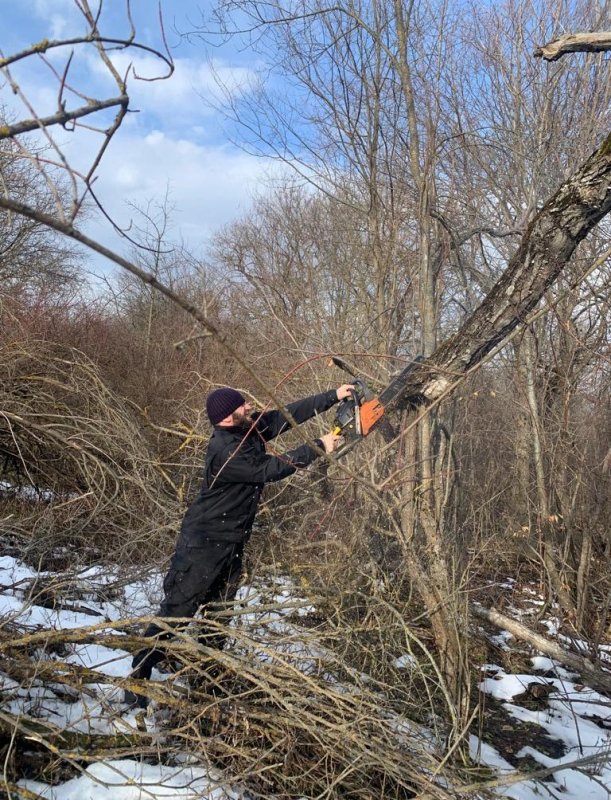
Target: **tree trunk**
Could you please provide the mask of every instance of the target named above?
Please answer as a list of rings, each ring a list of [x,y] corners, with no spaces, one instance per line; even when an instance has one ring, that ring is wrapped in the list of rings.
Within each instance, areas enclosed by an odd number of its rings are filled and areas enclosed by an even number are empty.
[[[556,562],[550,503],[547,486],[542,437],[542,421],[535,388],[535,358],[533,334],[528,330],[524,339],[523,351],[525,356],[526,392],[531,424],[531,437],[537,495],[537,531],[548,580],[564,611],[575,617],[575,608]]]
[[[531,435],[531,427],[527,410],[522,400],[526,393],[527,376],[523,343],[521,339],[514,347],[516,376],[520,400],[516,416],[514,436],[516,464],[513,492],[513,508],[519,510],[517,518],[512,520],[517,527],[530,526],[532,500],[531,495],[531,460],[532,456]]]
[[[506,271],[481,304],[457,333],[438,348],[425,364],[415,369],[404,396],[421,394],[433,402],[451,390],[456,380],[474,367],[507,338],[538,304],[547,288],[553,283],[565,267],[577,246],[611,209],[611,133],[601,145],[547,202],[530,224],[517,251],[510,261]]]

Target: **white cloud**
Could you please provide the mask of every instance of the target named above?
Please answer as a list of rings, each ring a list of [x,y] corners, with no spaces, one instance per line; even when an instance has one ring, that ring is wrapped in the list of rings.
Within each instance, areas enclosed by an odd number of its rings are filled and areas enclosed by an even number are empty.
[[[68,27],[66,19],[62,14],[53,14],[50,19],[51,27],[51,35],[53,39],[58,39],[65,38],[68,34]]]
[[[108,54],[121,76],[128,75],[128,87],[133,109],[146,110],[149,115],[172,115],[165,122],[171,128],[174,114],[181,118],[192,118],[209,113],[200,97],[219,100],[222,96],[217,84],[216,78],[232,92],[242,93],[257,83],[257,71],[248,67],[235,65],[218,58],[209,61],[197,55],[180,55],[174,50],[174,72],[168,80],[152,80],[168,74],[168,66],[161,58],[133,46],[128,50],[109,50]],[[32,7],[35,15],[36,30],[21,32],[28,38],[22,43],[27,44],[32,36],[58,39],[86,32],[87,25],[74,0],[34,0]],[[67,82],[91,97],[102,97],[117,94],[117,87],[109,71],[93,45],[77,45],[74,49],[72,62]],[[136,27],[136,43],[140,42],[165,52],[156,11],[152,10],[150,0],[137,0],[132,5]],[[126,39],[130,33],[125,3],[112,1],[104,5],[99,27],[102,34]],[[46,58],[54,63],[60,75],[72,49],[59,48],[47,51]],[[57,88],[57,81],[48,72],[39,71],[39,81]],[[188,0],[182,13],[197,8],[197,3]],[[69,105],[80,100],[69,96]]]
[[[84,18],[73,0],[34,0],[32,11],[45,26],[45,38],[54,39],[60,39],[67,36],[78,35],[84,32],[86,25]]]
[[[215,76],[234,93],[247,93],[258,81],[256,66],[238,66],[243,54],[235,54],[227,60],[216,59],[210,62],[183,50],[175,59],[175,72],[169,80],[152,81],[129,79],[131,108],[140,112],[128,115],[104,155],[94,187],[107,212],[120,226],[128,226],[131,213],[125,202],[131,200],[143,206],[153,199],[161,202],[168,187],[173,208],[173,240],[183,238],[195,252],[203,248],[214,232],[248,210],[253,195],[261,189],[270,171],[277,177],[282,168],[241,151],[223,140],[222,117],[204,103],[203,98],[219,101],[221,97]],[[77,48],[68,80],[90,97],[105,97],[117,93],[106,69],[93,47]],[[57,111],[57,80],[39,59],[29,60],[15,67],[16,75],[39,114],[45,115]],[[34,0],[32,8],[37,15],[38,29],[53,37],[72,35],[82,23],[72,0]],[[100,135],[81,127],[73,132],[56,127],[50,131],[76,170],[87,172],[102,141]],[[112,53],[113,61],[123,74],[131,63],[140,77],[151,78],[164,73],[165,66],[153,56],[132,50]],[[124,254],[128,246],[101,216],[93,213],[79,224],[91,237]],[[110,20],[117,32],[125,20],[116,15],[126,6],[108,1]],[[107,127],[112,111],[87,117],[86,124]],[[61,74],[67,53],[58,50],[47,54]],[[18,100],[9,98],[10,107],[21,117],[30,115],[21,108],[17,113]],[[134,5],[142,14],[149,8],[147,0],[138,0]],[[69,107],[82,104],[83,100],[66,93]],[[41,141],[40,134],[30,134],[30,141]],[[96,256],[95,269],[103,265]],[[105,270],[112,269],[103,261]]]
[[[173,207],[171,237],[176,241],[183,239],[195,252],[199,252],[218,229],[247,211],[254,195],[263,185],[269,173],[269,165],[260,159],[226,146],[202,146],[184,139],[174,139],[159,131],[152,132],[143,138],[122,131],[106,154],[95,185],[97,194],[112,218],[123,226],[127,225],[133,213],[127,206],[127,200],[143,206],[153,199],[161,202],[169,186],[170,202]],[[125,243],[118,239],[108,224],[96,218],[88,221],[85,226],[89,234],[108,246],[124,253]]]
[[[77,10],[75,5],[74,0],[34,0],[32,9],[37,16],[44,20],[48,20],[53,15],[68,17],[74,15]],[[78,16],[82,17],[79,11]]]
[[[111,60],[121,76],[127,75],[128,89],[132,108],[164,118],[164,123],[171,127],[176,121],[176,114],[181,118],[196,119],[214,112],[203,102],[208,99],[214,104],[223,101],[223,90],[219,87],[219,83],[233,94],[242,94],[252,91],[259,79],[255,70],[239,66],[233,66],[219,60],[207,61],[195,58],[174,58],[174,73],[168,79],[150,80],[167,75],[167,66],[162,60],[153,56],[130,51],[129,53],[114,53]],[[88,64],[93,74],[102,79],[108,75],[108,69],[94,51],[88,50]]]

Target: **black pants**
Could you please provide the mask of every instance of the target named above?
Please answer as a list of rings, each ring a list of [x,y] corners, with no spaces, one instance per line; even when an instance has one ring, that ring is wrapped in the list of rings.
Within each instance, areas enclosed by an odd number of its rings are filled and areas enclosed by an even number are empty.
[[[175,552],[171,560],[170,567],[164,581],[164,596],[157,617],[193,617],[200,606],[206,606],[205,611],[214,611],[216,604],[233,600],[238,588],[242,570],[243,543],[233,543],[211,540],[204,540],[196,546],[190,545],[179,535]],[[150,679],[152,670],[165,656],[164,652],[153,645],[151,649],[145,649],[136,654],[132,662],[135,677]],[[199,638],[202,644],[219,649],[223,647],[224,637],[205,628],[204,622]],[[168,639],[172,635],[152,622],[144,632],[144,636],[158,639]]]

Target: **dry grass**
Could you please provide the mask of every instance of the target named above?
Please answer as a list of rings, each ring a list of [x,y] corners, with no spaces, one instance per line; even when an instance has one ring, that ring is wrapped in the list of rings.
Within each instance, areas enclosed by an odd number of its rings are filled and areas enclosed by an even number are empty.
[[[170,475],[151,453],[135,409],[107,388],[94,364],[78,351],[67,347],[37,341],[5,343],[0,352],[0,453],[4,463],[3,476],[14,489],[3,489],[0,496],[3,507],[1,530],[21,534],[27,546],[41,553],[61,545],[86,548],[92,545],[128,559],[146,543],[163,540],[163,532],[173,531],[180,514],[176,491]]]

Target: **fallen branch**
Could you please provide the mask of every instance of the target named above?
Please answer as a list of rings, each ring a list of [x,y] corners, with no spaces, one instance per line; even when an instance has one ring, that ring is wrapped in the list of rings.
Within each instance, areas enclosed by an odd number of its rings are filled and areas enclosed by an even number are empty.
[[[93,754],[97,760],[102,752],[108,751],[116,755],[128,748],[142,748],[142,737],[149,739],[153,735],[135,730],[130,733],[120,731],[114,734],[105,734],[97,732],[67,731],[46,720],[37,719],[23,714],[15,715],[2,711],[0,715],[0,737],[4,736],[27,740],[30,744],[35,743],[48,750],[62,748],[62,756],[76,759],[91,760],[86,758],[87,754]],[[154,750],[159,751],[159,745],[156,741]]]
[[[7,659],[16,683],[18,670],[27,670],[22,685],[33,686],[34,676],[43,686],[61,681],[82,692],[84,681],[122,685],[166,707],[169,733],[159,740],[156,732],[130,730],[98,736],[96,731],[64,731],[47,720],[0,711],[0,734],[13,742],[20,759],[36,755],[35,768],[40,771],[51,761],[82,769],[90,762],[102,758],[140,758],[150,756],[157,745],[163,751],[204,753],[207,760],[226,770],[238,782],[244,778],[258,796],[301,796],[306,792],[323,796],[348,795],[358,800],[381,796],[426,796],[432,800],[450,800],[454,796],[448,788],[458,777],[431,748],[430,738],[407,714],[409,707],[402,702],[400,716],[396,710],[397,695],[387,703],[385,680],[368,675],[365,681],[360,671],[344,660],[344,645],[339,653],[326,648],[319,631],[263,628],[256,626],[219,627],[237,641],[231,650],[208,649],[188,635],[170,644],[182,665],[181,677],[189,683],[141,681],[97,673],[83,666],[55,660],[26,663],[39,655],[40,634],[6,638]],[[89,626],[89,636],[97,632],[97,643],[106,646],[111,639],[124,644],[129,638],[111,634],[106,638],[100,626]],[[105,694],[100,705],[113,714],[113,694]],[[329,681],[329,673],[341,677],[341,686]],[[404,620],[400,615],[396,622],[403,632]],[[365,655],[369,658],[370,641],[365,642]],[[330,631],[329,644],[335,641],[335,631]],[[62,632],[48,631],[54,639]],[[54,652],[48,643],[44,654]],[[413,714],[420,710],[420,698]],[[80,713],[87,719],[87,708]]]
[[[528,627],[493,609],[488,609],[481,606],[472,605],[471,610],[474,615],[510,632],[515,637],[526,642],[541,652],[578,672],[591,687],[598,691],[611,694],[611,674],[599,669],[587,658],[563,649],[556,643],[532,631]]]

